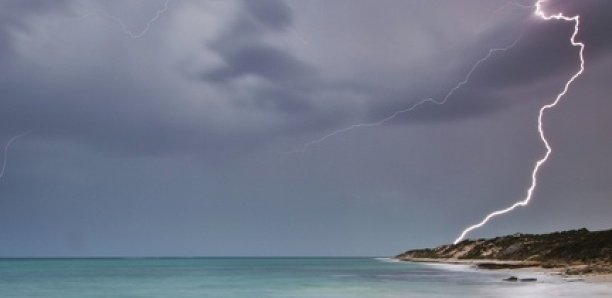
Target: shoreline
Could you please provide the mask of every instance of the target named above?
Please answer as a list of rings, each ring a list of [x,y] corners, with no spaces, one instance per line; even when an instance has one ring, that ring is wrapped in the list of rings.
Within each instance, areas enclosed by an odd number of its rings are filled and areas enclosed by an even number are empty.
[[[469,265],[475,269],[508,273],[509,276],[517,275],[519,273],[531,273],[542,274],[559,278],[566,282],[575,282],[579,281],[591,283],[612,283],[612,273],[608,273],[594,272],[586,274],[565,274],[569,270],[577,270],[585,268],[588,265],[570,265],[562,267],[544,268],[540,262],[528,261],[497,260],[495,259],[464,259],[442,258],[405,258],[407,259],[393,258],[401,262],[407,262],[454,265]]]

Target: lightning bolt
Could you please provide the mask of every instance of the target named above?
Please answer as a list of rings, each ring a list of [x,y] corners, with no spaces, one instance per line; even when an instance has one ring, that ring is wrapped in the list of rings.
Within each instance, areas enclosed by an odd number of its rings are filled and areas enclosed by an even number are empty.
[[[1,168],[0,169],[0,179],[2,179],[5,173],[8,159],[8,153],[9,149],[13,142],[22,137],[28,134],[29,133],[24,133],[11,137],[7,143],[4,148],[3,159],[3,163]]]
[[[143,29],[139,33],[129,29],[125,24],[120,18],[103,11],[98,13],[92,13],[81,16],[80,18],[87,18],[93,16],[98,15],[111,20],[115,23],[121,27],[122,31],[133,39],[137,39],[141,38],[146,35],[152,26],[152,24],[158,20],[169,8],[169,3],[173,0],[165,0],[161,8],[157,10],[154,17],[147,21]]]
[[[494,53],[500,52],[504,52],[514,47],[518,43],[522,36],[522,33],[510,44],[504,47],[490,49],[486,55],[478,60],[476,62],[465,76],[463,80],[458,83],[444,96],[442,100],[438,101],[433,98],[426,98],[419,101],[407,108],[400,110],[394,112],[388,116],[376,122],[368,123],[360,123],[351,125],[341,129],[336,130],[319,138],[306,143],[299,149],[287,152],[285,153],[300,153],[304,154],[308,149],[310,147],[318,144],[334,136],[359,128],[376,127],[394,119],[399,115],[413,111],[425,103],[431,103],[437,105],[444,105],[448,100],[456,91],[469,82],[472,75],[482,63],[486,61],[493,56]]]
[[[495,211],[489,214],[480,222],[465,229],[454,242],[456,244],[463,240],[468,233],[473,230],[481,227],[494,217],[500,215],[507,213],[518,207],[528,205],[532,197],[534,191],[537,186],[537,175],[541,167],[548,159],[552,152],[552,148],[545,136],[543,128],[543,117],[546,110],[554,108],[558,104],[561,99],[567,92],[570,86],[584,71],[584,58],[583,54],[585,46],[583,42],[577,42],[575,39],[579,32],[580,26],[580,15],[569,17],[561,13],[550,15],[546,15],[542,9],[542,3],[547,0],[538,0],[535,5],[535,15],[545,20],[560,20],[574,23],[574,30],[570,38],[571,45],[579,48],[580,69],[565,83],[564,89],[556,96],[554,101],[541,107],[539,111],[538,120],[538,130],[540,137],[546,148],[546,154],[536,162],[531,175],[531,183],[527,191],[526,195],[523,199],[504,209]]]

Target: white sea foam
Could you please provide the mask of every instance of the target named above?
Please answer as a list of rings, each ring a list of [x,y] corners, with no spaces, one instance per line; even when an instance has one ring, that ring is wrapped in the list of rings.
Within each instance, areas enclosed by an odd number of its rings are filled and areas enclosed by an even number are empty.
[[[467,271],[474,271],[478,270],[472,265],[466,264],[451,264],[447,263],[421,262],[423,263],[418,263],[425,266],[434,267],[441,270],[452,271],[464,272]]]
[[[379,258],[374,258],[375,260],[388,263],[396,263],[401,262],[400,260],[393,258],[385,258],[381,257]]]

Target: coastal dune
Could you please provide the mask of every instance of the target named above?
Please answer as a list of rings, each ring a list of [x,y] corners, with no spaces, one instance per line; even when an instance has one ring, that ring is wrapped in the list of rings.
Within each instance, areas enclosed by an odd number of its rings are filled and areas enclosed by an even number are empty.
[[[495,238],[471,240],[467,239],[455,244],[448,244],[432,248],[409,250],[394,257],[401,261],[424,262],[433,262],[457,264],[469,264],[484,269],[515,269],[534,268],[556,272],[565,276],[599,276],[599,279],[611,280],[612,274],[612,230],[596,231],[590,231],[583,229],[544,234],[523,234],[519,233]]]

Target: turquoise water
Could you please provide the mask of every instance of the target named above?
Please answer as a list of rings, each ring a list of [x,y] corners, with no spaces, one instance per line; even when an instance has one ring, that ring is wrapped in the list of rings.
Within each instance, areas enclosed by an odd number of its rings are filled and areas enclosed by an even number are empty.
[[[413,264],[409,263],[395,263],[373,258],[197,258],[193,259],[34,259],[0,260],[0,297],[67,297],[255,297],[484,297],[612,297],[612,288],[607,284],[593,284],[582,282],[566,282],[558,278],[544,275],[530,274],[539,278],[537,283],[511,283],[500,281],[510,273],[504,272],[475,270],[464,266]]]

